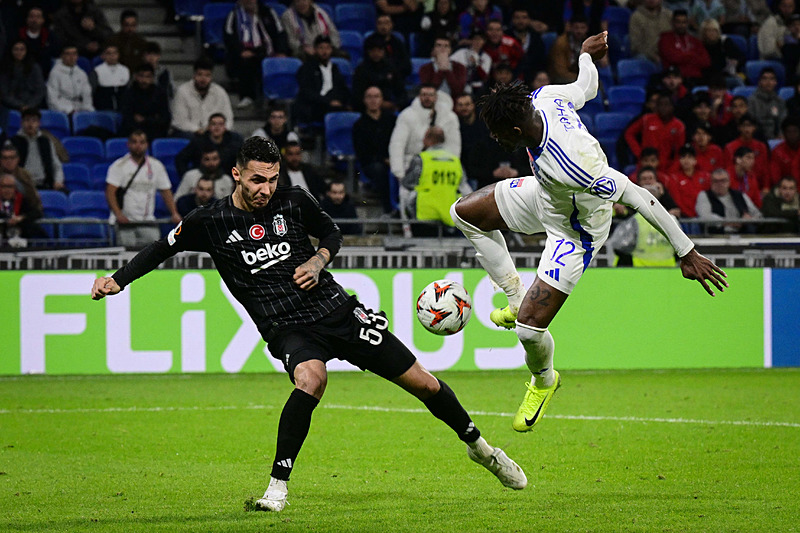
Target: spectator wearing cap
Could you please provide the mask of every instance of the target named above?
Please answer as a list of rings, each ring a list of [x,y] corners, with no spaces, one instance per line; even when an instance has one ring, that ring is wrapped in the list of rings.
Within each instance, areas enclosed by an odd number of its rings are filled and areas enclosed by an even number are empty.
[[[695,209],[697,196],[701,192],[707,190],[710,186],[710,172],[699,170],[695,150],[690,144],[680,148],[678,163],[666,184],[681,211],[684,216],[695,217],[696,213]]]
[[[573,82],[577,79],[578,71],[578,60],[583,42],[588,34],[588,23],[582,13],[576,13],[572,18],[567,30],[556,39],[548,55],[548,73],[554,84],[564,84]]]
[[[469,46],[460,48],[449,57],[453,61],[462,64],[466,69],[466,92],[475,95],[479,95],[483,93],[488,82],[492,64],[492,59],[484,49],[486,38],[485,34],[481,30],[476,30],[471,37]]]
[[[459,62],[451,60],[452,45],[446,37],[436,37],[431,55],[431,62],[424,64],[420,69],[419,75],[420,83],[434,86],[437,90],[450,95],[453,100],[464,93],[467,80],[467,68]]]
[[[646,59],[654,63],[659,64],[661,60],[659,56],[659,41],[656,37],[663,33],[671,30],[672,11],[663,7],[662,0],[644,0],[630,17],[629,26],[631,56]]]
[[[730,185],[732,189],[740,191],[751,199],[756,206],[760,208],[762,204],[762,190],[765,182],[761,181],[754,171],[756,159],[753,150],[745,146],[741,146],[735,151],[732,164],[728,166],[727,170],[731,181]],[[764,192],[768,192],[768,186]]]
[[[656,102],[656,109],[654,113],[646,113],[632,123],[625,131],[625,139],[634,156],[639,157],[642,151],[642,147],[649,146],[657,148],[659,153],[659,160],[662,168],[669,169],[677,156],[679,148],[684,145],[686,132],[684,124],[674,116],[674,107],[670,96],[666,93],[661,93]]]
[[[405,91],[404,78],[386,58],[386,48],[382,37],[374,33],[364,40],[364,57],[357,67],[353,79],[353,108],[358,111],[364,111],[364,93],[368,87],[375,86],[379,88],[383,96],[384,108],[393,111],[405,105]]]
[[[776,71],[771,66],[762,69],[758,79],[757,89],[748,97],[748,111],[758,123],[767,139],[773,139],[780,137],[780,124],[787,115],[785,102],[778,94],[776,90],[778,82]]]
[[[302,59],[314,56],[316,47],[315,42],[317,37],[323,36],[328,38],[332,49],[338,49],[342,46],[338,30],[325,10],[321,9],[311,0],[292,0],[291,6],[281,15],[281,21],[286,31],[289,47],[293,55]]]
[[[692,147],[694,148],[697,161],[697,169],[701,171],[710,172],[716,169],[724,166],[724,154],[722,149],[719,145],[712,143],[712,126],[708,122],[696,124],[692,136]]]
[[[704,70],[710,66],[711,62],[708,52],[701,41],[688,33],[689,19],[686,10],[675,10],[672,15],[672,30],[661,34],[658,41],[658,52],[664,67],[677,66],[680,70],[683,77],[691,82],[695,82],[701,78]]]
[[[759,28],[757,40],[760,59],[775,59],[780,60],[782,57],[781,49],[784,44],[784,40],[785,36],[788,32],[788,28],[791,22],[791,18],[795,10],[795,0],[778,0],[776,3],[776,13],[768,17]]]
[[[296,73],[299,90],[295,106],[295,116],[298,123],[321,123],[327,113],[345,110],[350,100],[350,92],[342,75],[337,65],[330,61],[333,51],[332,39],[325,35],[318,35],[314,41],[314,54],[307,58]]]
[[[396,70],[400,76],[400,80],[405,80],[411,73],[411,63],[408,51],[406,46],[400,38],[393,33],[394,25],[392,17],[382,14],[377,17],[376,21],[375,32],[368,37],[376,36],[384,46],[386,59]]]
[[[737,125],[739,137],[725,145],[724,149],[727,168],[732,168],[735,163],[735,154],[739,148],[746,147],[753,151],[755,160],[754,167],[752,171],[755,176],[756,181],[760,184],[769,182],[769,151],[766,144],[754,138],[757,126],[755,119],[747,113],[739,119]],[[732,183],[734,178],[731,176]]]
[[[519,69],[524,52],[520,44],[517,40],[503,32],[503,26],[501,21],[497,20],[490,20],[487,24],[486,31],[487,41],[484,48],[491,58],[493,64],[497,64],[504,63],[509,65],[514,73],[515,77],[521,77]]]
[[[773,186],[783,177],[792,175],[792,166],[800,161],[800,116],[792,116],[784,119],[781,125],[784,140],[772,150],[770,160],[770,185]]]

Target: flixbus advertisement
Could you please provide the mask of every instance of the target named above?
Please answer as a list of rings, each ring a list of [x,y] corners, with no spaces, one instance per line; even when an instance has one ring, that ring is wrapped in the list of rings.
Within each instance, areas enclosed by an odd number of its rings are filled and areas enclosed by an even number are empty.
[[[281,363],[271,357],[256,328],[214,271],[157,270],[138,280],[118,295],[94,302],[89,295],[94,278],[106,272],[0,272],[0,286],[3,296],[0,308],[0,374],[70,374],[200,372],[283,372]],[[784,291],[785,306],[773,311],[772,275],[763,269],[734,269],[728,272],[731,288],[713,299],[697,283],[683,280],[678,269],[594,269],[587,272],[550,327],[556,342],[556,360],[560,369],[590,369],[705,367],[759,367],[772,365],[772,322],[779,322],[784,311],[795,330],[781,337],[781,342],[800,346],[797,308],[800,295]],[[492,308],[506,304],[504,295],[496,292],[484,271],[472,270],[380,270],[334,271],[335,279],[369,308],[385,310],[393,331],[429,369],[498,369],[524,367],[523,352],[514,332],[498,329],[488,320]],[[431,281],[444,278],[462,282],[474,300],[472,320],[460,334],[440,338],[424,330],[416,320],[415,304],[418,294]],[[800,283],[799,271],[792,271],[785,282],[797,288]],[[333,370],[354,368],[336,359],[328,366]],[[523,271],[523,280],[530,286],[535,271]],[[781,364],[799,364],[791,354]]]

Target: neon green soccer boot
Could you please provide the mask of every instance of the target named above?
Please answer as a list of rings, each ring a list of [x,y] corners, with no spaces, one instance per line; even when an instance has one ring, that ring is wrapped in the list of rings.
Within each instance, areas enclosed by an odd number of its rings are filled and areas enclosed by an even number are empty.
[[[490,313],[490,320],[499,327],[507,329],[513,329],[516,325],[517,314],[512,311],[509,306],[501,308],[497,308]]]
[[[529,382],[525,384],[528,389],[511,425],[515,431],[522,432],[530,431],[539,421],[542,417],[554,394],[561,384],[561,378],[558,372],[554,370],[556,379],[553,385],[548,388],[538,388]]]

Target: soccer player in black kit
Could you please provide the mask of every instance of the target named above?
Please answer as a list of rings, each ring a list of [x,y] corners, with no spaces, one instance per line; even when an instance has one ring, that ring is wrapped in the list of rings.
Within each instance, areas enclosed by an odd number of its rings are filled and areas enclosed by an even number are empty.
[[[312,414],[327,386],[326,362],[333,358],[340,358],[393,382],[420,399],[433,415],[449,426],[466,445],[469,457],[492,472],[504,486],[522,490],[528,482],[521,468],[500,449],[488,445],[448,385],[431,375],[390,331],[384,314],[370,311],[344,290],[324,268],[341,248],[342,233],[307,190],[297,186],[277,188],[281,154],[273,141],[260,136],[247,139],[240,151],[232,175],[237,185],[232,195],[192,211],[167,237],[151,244],[110,277],[97,278],[91,292],[95,301],[116,293],[181,250],[209,252],[226,286],[252,317],[273,356],[282,361],[295,386],[282,411],[278,427],[277,444],[269,485],[263,497],[256,502],[257,509],[280,512],[286,505],[287,483],[296,459],[309,430]],[[318,249],[313,248],[308,235],[319,238]]]

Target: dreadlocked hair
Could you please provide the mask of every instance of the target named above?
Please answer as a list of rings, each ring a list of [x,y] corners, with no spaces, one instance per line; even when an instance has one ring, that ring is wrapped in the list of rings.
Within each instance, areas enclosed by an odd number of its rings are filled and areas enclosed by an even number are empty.
[[[481,106],[480,117],[491,128],[499,124],[515,125],[521,122],[522,118],[527,115],[532,107],[529,88],[522,82],[516,80],[508,84],[500,84],[492,89],[490,93],[483,96],[479,99],[478,105]]]

